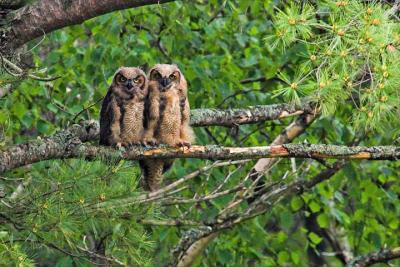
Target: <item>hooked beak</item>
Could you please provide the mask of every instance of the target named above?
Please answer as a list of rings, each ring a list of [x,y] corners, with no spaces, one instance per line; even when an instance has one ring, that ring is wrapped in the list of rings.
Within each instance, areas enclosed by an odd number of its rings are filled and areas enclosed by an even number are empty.
[[[131,90],[133,87],[132,81],[131,80],[127,80],[126,85],[126,87],[129,89],[127,90]]]
[[[171,85],[171,80],[168,78],[162,78],[160,81],[160,83],[162,87],[162,91],[164,91],[168,89],[169,89],[169,88]]]

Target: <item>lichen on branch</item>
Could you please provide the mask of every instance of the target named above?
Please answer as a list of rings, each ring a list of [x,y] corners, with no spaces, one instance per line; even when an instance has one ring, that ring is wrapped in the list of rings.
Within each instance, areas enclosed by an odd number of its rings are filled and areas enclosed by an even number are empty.
[[[37,140],[12,147],[0,153],[0,172],[2,172],[25,165],[45,160],[53,159],[76,158],[87,158],[91,159],[102,158],[115,161],[124,159],[129,160],[137,160],[147,158],[158,158],[162,159],[171,158],[193,158],[217,160],[240,159],[275,158],[282,157],[311,158],[319,159],[324,158],[359,159],[390,160],[398,160],[400,157],[400,147],[394,146],[387,146],[365,147],[360,146],[352,147],[332,145],[293,144],[253,147],[226,147],[213,145],[207,146],[175,147],[162,146],[158,147],[150,147],[134,146],[130,147],[125,150],[118,150],[113,148],[84,144],[79,138],[75,137],[69,132],[62,132],[52,137],[41,140]]]

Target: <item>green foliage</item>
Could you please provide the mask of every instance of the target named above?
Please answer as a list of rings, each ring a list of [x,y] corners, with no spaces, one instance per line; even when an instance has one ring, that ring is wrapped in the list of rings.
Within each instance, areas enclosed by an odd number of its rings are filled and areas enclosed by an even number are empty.
[[[394,115],[398,114],[399,100],[397,93],[400,75],[398,46],[400,41],[398,24],[384,15],[390,6],[375,2],[361,5],[361,1],[312,1],[312,5],[291,1],[211,0],[162,4],[111,13],[49,34],[38,47],[36,41],[30,44],[37,73],[62,77],[52,82],[41,82],[30,79],[19,81],[2,71],[0,86],[11,83],[16,89],[0,100],[1,147],[52,133],[82,119],[98,119],[101,98],[105,95],[113,73],[120,66],[152,65],[159,62],[173,62],[178,64],[190,84],[189,99],[192,108],[226,108],[278,103],[289,101],[298,102],[304,97],[319,101],[323,115],[296,142],[352,144],[356,137],[361,137],[361,145],[391,145],[399,133],[398,122]],[[170,259],[170,252],[184,232],[192,227],[147,226],[140,224],[140,219],[177,220],[184,218],[210,221],[232,200],[230,195],[197,204],[172,205],[164,206],[132,203],[128,201],[142,192],[138,185],[139,171],[135,163],[75,160],[40,162],[5,174],[10,180],[0,180],[7,197],[0,203],[1,227],[0,265],[43,266],[90,266],[84,250],[103,238],[106,245],[105,254],[131,266],[159,266]],[[203,258],[195,262],[199,266],[311,266],[309,252],[333,252],[321,232],[334,226],[344,232],[356,255],[387,247],[398,246],[400,190],[397,174],[400,165],[396,162],[363,162],[353,161],[333,178],[310,191],[277,205],[265,214],[224,232],[208,247]],[[233,146],[256,146],[269,144],[293,119],[282,120],[230,128],[220,127],[196,128],[197,143]],[[230,174],[223,189],[231,188],[241,182],[255,162],[249,162],[241,167],[229,166],[213,169],[194,178],[176,196],[190,198],[212,192]],[[298,179],[308,179],[325,168],[318,163],[308,160],[296,160],[296,173],[291,162],[284,158],[272,168],[265,179],[267,183],[285,184]],[[177,160],[167,176],[167,184],[211,162],[191,159]],[[25,182],[25,188],[15,201],[8,198],[21,182]],[[343,266],[338,257],[325,257],[331,266]],[[112,205],[128,200],[127,205]],[[101,208],[91,209],[98,204],[105,204]],[[237,209],[241,211],[248,206],[244,204]],[[381,133],[370,129],[385,129]]]
[[[2,263],[5,264],[15,263],[17,267],[22,266],[26,266],[28,267],[35,266],[32,260],[26,254],[21,248],[22,247],[18,244],[11,244],[4,243],[0,244],[0,254],[2,259]],[[6,237],[7,237],[8,233],[6,232],[2,232],[0,233],[2,241],[8,241]]]
[[[63,249],[67,248],[75,254],[94,245],[99,247],[99,244],[90,244],[97,240],[108,239],[107,253],[114,255],[119,261],[131,265],[138,265],[145,266],[149,261],[149,253],[153,251],[154,245],[141,225],[136,223],[137,219],[149,216],[157,216],[157,208],[152,206],[131,205],[123,209],[105,208],[95,208],[96,204],[115,198],[123,199],[136,194],[131,192],[136,188],[139,175],[136,168],[122,162],[117,165],[108,165],[99,161],[89,162],[81,160],[74,160],[67,163],[55,162],[40,164],[28,172],[30,181],[21,195],[15,200],[8,204],[19,211],[8,220],[14,221],[22,230],[12,234],[3,227],[5,237],[9,236],[9,242],[27,240],[32,243],[51,243],[57,254],[52,257],[57,257]],[[75,264],[88,264],[88,259],[74,259]],[[17,246],[8,248],[13,254],[17,255]],[[34,252],[41,248],[33,246],[29,249]]]
[[[276,90],[275,96],[283,95],[286,100],[299,102],[301,96],[309,96],[319,102],[323,114],[330,115],[339,107],[350,99],[354,104],[353,120],[356,127],[368,129],[382,127],[384,121],[392,122],[398,112],[399,100],[397,90],[400,85],[399,74],[399,52],[396,48],[400,42],[400,28],[397,22],[390,20],[385,12],[389,8],[382,4],[376,3],[364,4],[359,1],[326,1],[316,6],[291,4],[273,15],[273,23],[274,31],[265,38],[266,45],[273,51],[289,49],[301,45],[301,49],[297,53],[298,59],[296,72],[281,73],[279,77],[287,86],[282,86]]]

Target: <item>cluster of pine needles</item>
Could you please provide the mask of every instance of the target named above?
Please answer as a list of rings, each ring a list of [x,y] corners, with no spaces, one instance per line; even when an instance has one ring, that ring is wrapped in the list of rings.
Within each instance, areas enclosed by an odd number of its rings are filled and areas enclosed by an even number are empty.
[[[400,56],[398,48],[400,44],[400,24],[397,17],[391,11],[390,6],[378,2],[362,3],[363,1],[322,1],[317,7],[306,4],[300,5],[293,3],[284,10],[279,10],[274,13],[273,23],[274,31],[265,38],[266,45],[273,51],[278,51],[282,54],[291,50],[296,52],[300,59],[292,71],[280,71],[277,75],[284,83],[275,92],[275,96],[282,96],[288,101],[299,103],[302,96],[318,102],[324,115],[331,115],[340,107],[350,103],[353,110],[352,120],[357,129],[363,128],[367,130],[376,129],[382,126],[382,122],[392,122],[398,112],[399,102],[398,90],[400,85]]]

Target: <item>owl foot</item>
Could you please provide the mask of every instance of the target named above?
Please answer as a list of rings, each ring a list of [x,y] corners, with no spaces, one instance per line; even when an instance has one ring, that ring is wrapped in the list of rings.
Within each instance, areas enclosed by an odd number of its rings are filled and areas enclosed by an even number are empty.
[[[182,147],[190,147],[191,145],[191,143],[183,140],[181,140],[175,144],[175,146]]]
[[[124,150],[127,145],[127,144],[119,142],[115,144],[116,149],[120,150]]]
[[[147,145],[154,146],[158,144],[157,140],[154,138],[144,138],[142,142],[142,144],[146,146]]]
[[[134,141],[136,142],[129,142],[129,146],[137,146],[143,144],[139,141]]]

